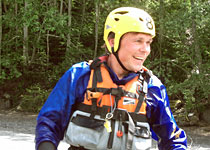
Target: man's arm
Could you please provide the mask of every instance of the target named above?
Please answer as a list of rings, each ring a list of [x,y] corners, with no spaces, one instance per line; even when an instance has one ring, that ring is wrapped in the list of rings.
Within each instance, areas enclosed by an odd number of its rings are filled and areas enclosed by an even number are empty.
[[[83,101],[83,96],[88,83],[90,71],[89,66],[87,63],[83,62],[75,65],[70,68],[61,78],[56,85],[43,106],[37,118],[36,135],[35,139],[36,143],[36,149],[48,146],[52,148],[53,146],[57,149],[59,142],[63,139],[65,131],[67,127],[69,120],[71,112],[72,105],[76,102]]]
[[[150,82],[148,91],[147,106],[147,116],[149,119],[151,128],[154,131],[158,138],[158,146],[160,150],[175,150],[173,149],[179,150],[183,150],[187,149],[187,138],[185,133],[184,130],[180,129],[177,125],[170,109],[169,102],[166,90],[164,86],[159,80],[159,79],[154,76],[153,76]]]

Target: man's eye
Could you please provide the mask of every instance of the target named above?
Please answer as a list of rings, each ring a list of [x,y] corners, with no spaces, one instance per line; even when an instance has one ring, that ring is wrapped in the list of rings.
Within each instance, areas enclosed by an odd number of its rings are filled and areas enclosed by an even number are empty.
[[[142,41],[143,40],[138,40],[135,42],[141,43]]]
[[[147,44],[151,44],[152,42],[153,41],[148,41]]]

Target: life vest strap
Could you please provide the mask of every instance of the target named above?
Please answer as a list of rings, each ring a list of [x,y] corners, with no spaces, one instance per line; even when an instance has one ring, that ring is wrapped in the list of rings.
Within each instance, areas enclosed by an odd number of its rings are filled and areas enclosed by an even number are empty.
[[[96,88],[97,84],[97,82],[102,82],[103,80],[102,79],[100,67],[97,67],[97,69],[96,67],[93,75],[93,79],[92,86],[94,88]]]
[[[91,110],[91,114],[90,118],[94,118],[94,117],[96,114],[98,108],[97,105],[97,100],[98,99],[94,98],[92,100]]]
[[[107,147],[108,149],[112,149],[114,136],[115,130],[115,126],[114,128],[115,124],[115,120],[111,120],[111,124],[112,132],[110,132],[109,139],[108,140]]]
[[[126,110],[122,109],[118,109],[116,108],[113,114],[113,118],[111,119],[115,120],[119,120],[120,117],[122,121],[122,122],[127,121],[129,121],[128,114],[129,113],[132,119],[136,122],[148,122],[148,121],[145,115],[143,114],[141,114],[133,112],[127,112]],[[97,107],[97,111],[95,111],[94,115],[99,115],[102,119],[106,118],[106,114],[110,112],[110,106],[104,106],[102,107]],[[92,113],[91,107],[93,106],[91,105],[87,105],[83,103],[80,103],[76,105],[77,110],[78,110],[89,113]]]
[[[93,61],[90,66],[91,71],[93,68],[95,70],[93,76],[93,82],[92,87],[96,88],[97,82],[102,82],[103,80],[102,79],[100,65],[105,61],[107,56],[103,55],[105,56],[101,56],[100,59],[98,58]]]
[[[97,120],[93,118],[91,120],[90,117],[84,116],[78,114],[75,118],[74,116],[71,121],[76,124],[80,126],[85,127],[91,129],[95,129],[93,130],[99,131],[103,129],[104,125],[104,121],[102,120]]]
[[[111,94],[113,96],[121,96],[119,97],[125,96],[131,98],[138,99],[139,95],[138,94],[129,92],[124,90],[120,87],[116,88],[88,88],[86,94],[87,92],[87,96],[89,97],[86,97],[90,99],[93,98],[98,98],[103,95]],[[99,94],[102,93],[104,94]]]
[[[139,112],[139,111],[144,100],[144,96],[146,96],[144,94],[140,94],[139,96],[139,100],[136,107],[135,111],[136,113]]]
[[[139,72],[139,74],[138,78],[139,84],[137,85],[138,89],[137,87],[137,92],[139,95],[138,102],[136,107],[135,112],[139,112],[140,109],[143,102],[144,101],[146,101],[145,98],[147,94],[148,90],[148,83],[146,83],[150,81],[148,81],[150,77],[151,76],[148,76],[147,72],[149,72],[144,70],[141,72]]]

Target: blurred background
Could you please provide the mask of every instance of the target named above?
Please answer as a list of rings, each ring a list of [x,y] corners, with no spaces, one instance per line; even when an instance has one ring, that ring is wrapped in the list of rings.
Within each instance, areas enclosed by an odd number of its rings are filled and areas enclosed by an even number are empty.
[[[104,43],[103,38],[103,27],[106,17],[111,10],[121,6],[129,6],[138,7],[145,10],[151,14],[156,24],[157,35],[154,39],[151,54],[145,63],[146,67],[152,70],[155,75],[159,77],[167,89],[171,105],[171,108],[179,125],[196,125],[200,123],[200,120],[210,121],[208,113],[210,106],[209,78],[210,74],[210,28],[209,24],[210,20],[210,0],[104,0],[41,0],[37,1],[31,0],[0,0],[0,109],[37,113],[40,109],[58,80],[73,64],[82,61],[87,61],[103,54],[105,49],[101,48]]]

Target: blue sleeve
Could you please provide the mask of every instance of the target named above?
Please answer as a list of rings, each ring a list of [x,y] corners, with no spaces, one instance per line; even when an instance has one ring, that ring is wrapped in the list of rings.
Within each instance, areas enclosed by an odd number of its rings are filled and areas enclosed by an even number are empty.
[[[165,87],[156,76],[152,76],[149,83],[148,87],[147,106],[147,115],[153,135],[152,135],[154,139],[158,140],[158,146],[160,150],[186,150],[187,148],[187,138],[185,132],[180,128],[177,125],[170,109],[168,96],[167,95],[166,89]]]
[[[69,120],[71,112],[72,105],[77,101],[83,101],[83,96],[87,86],[89,79],[90,74],[90,70],[89,66],[86,62],[82,62],[72,66],[61,78],[57,83],[42,108],[37,118],[36,135],[35,139],[36,145],[36,149],[38,149],[39,144],[44,141],[49,141],[51,142],[57,147],[60,141],[63,139],[65,130],[67,127]]]

